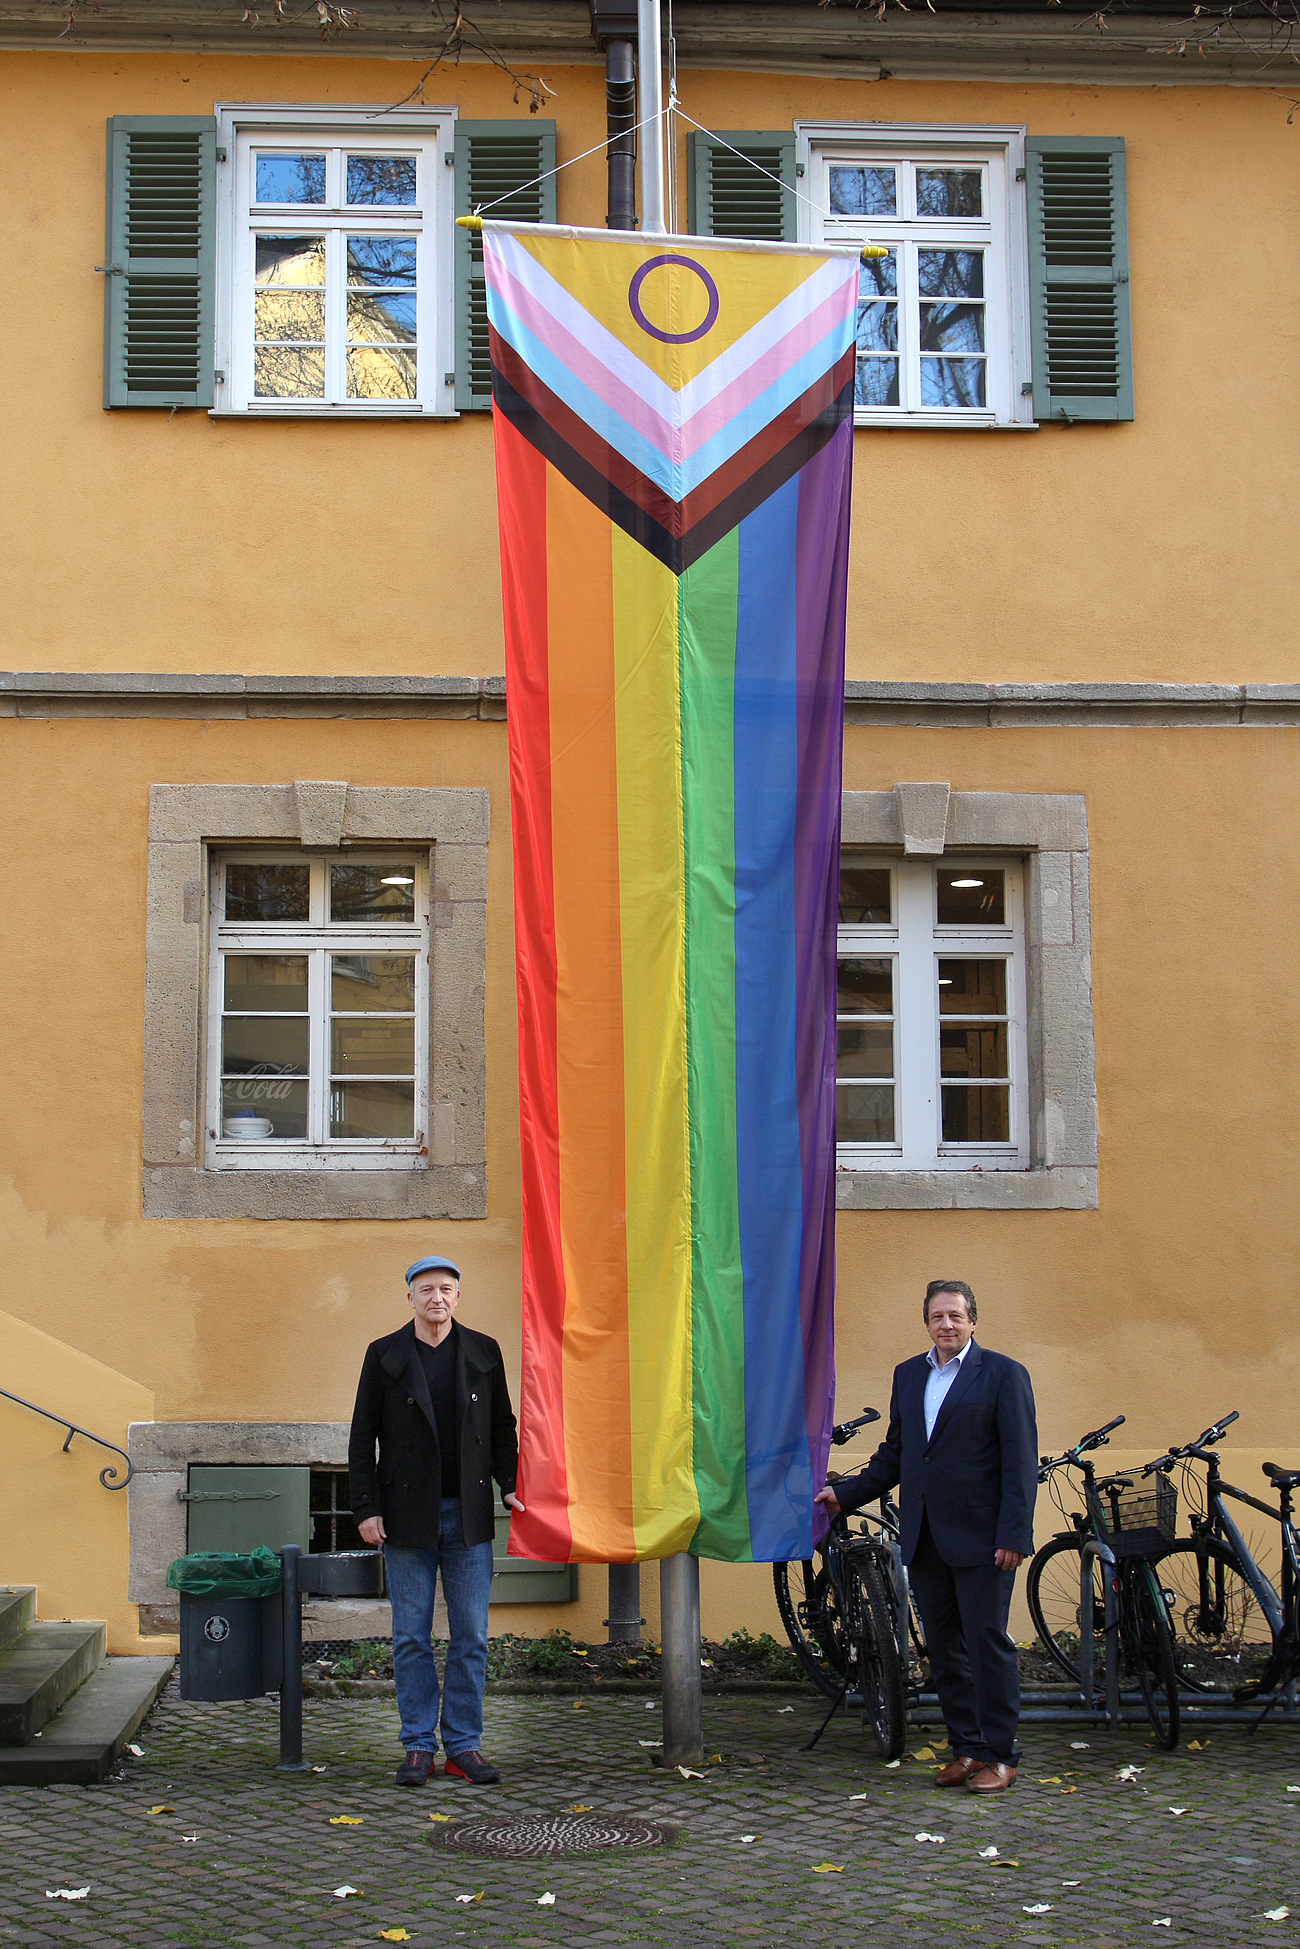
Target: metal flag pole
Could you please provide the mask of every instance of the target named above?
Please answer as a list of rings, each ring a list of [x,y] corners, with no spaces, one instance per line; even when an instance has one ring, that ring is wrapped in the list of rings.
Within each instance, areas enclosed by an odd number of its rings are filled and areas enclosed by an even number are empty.
[[[703,1757],[702,1694],[700,1651],[700,1591],[698,1559],[684,1552],[660,1560],[663,1763],[667,1766],[698,1765]]]
[[[638,75],[640,95],[638,119],[643,129],[640,149],[641,227],[643,234],[665,235],[663,137],[662,48],[660,0],[638,0]]]

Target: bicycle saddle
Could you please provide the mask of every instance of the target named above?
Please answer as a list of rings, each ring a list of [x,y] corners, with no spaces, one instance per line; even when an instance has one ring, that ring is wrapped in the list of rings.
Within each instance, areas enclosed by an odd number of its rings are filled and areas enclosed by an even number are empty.
[[[1285,1470],[1273,1463],[1264,1463],[1261,1471],[1278,1489],[1288,1489],[1300,1484],[1300,1470]]]
[[[1134,1486],[1134,1479],[1124,1475],[1116,1475],[1097,1479],[1096,1487],[1103,1492],[1115,1488],[1125,1488]]]

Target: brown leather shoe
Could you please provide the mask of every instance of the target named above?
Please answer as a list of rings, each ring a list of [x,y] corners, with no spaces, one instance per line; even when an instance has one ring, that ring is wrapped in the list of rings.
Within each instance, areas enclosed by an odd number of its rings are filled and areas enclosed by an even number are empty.
[[[935,1774],[933,1784],[938,1788],[954,1788],[966,1784],[970,1776],[981,1768],[983,1763],[971,1756],[957,1756],[952,1759]]]
[[[1016,1768],[1008,1763],[995,1762],[982,1765],[972,1772],[966,1782],[967,1789],[973,1792],[986,1793],[1004,1790],[1012,1786],[1016,1779]]]

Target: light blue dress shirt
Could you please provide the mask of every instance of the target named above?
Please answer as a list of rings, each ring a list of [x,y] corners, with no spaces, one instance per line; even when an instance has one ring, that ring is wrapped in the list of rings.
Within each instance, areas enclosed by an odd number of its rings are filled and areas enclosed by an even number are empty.
[[[936,1349],[932,1346],[926,1357],[930,1370],[925,1386],[923,1406],[927,1443],[932,1436],[935,1424],[944,1400],[974,1342],[972,1337],[960,1353],[950,1359],[941,1367],[939,1363]]]

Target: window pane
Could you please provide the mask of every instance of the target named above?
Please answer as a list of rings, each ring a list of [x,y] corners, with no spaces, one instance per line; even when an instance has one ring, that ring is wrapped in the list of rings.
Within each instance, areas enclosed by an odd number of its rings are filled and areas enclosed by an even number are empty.
[[[382,286],[414,289],[416,281],[417,247],[415,236],[349,236],[347,240],[348,282],[350,286]]]
[[[354,1139],[381,1138],[411,1138],[414,1134],[414,1082],[335,1082],[331,1088],[331,1137]]]
[[[297,1081],[272,1077],[248,1077],[222,1082],[222,1137],[248,1140],[265,1139],[305,1141],[307,1133],[308,1085],[305,1080]]]
[[[897,269],[897,251],[891,248],[886,257],[861,261],[859,268],[859,280],[858,297],[859,304],[870,304],[885,298],[896,297],[898,292]]]
[[[417,362],[415,352],[390,352],[373,348],[352,346],[347,351],[347,389],[349,398],[368,399],[415,399],[417,395]]]
[[[897,406],[900,402],[898,359],[880,357],[861,357],[857,360],[855,383],[855,406]]]
[[[985,313],[983,303],[965,304],[944,301],[920,304],[920,347],[922,352],[940,352],[948,354],[981,354],[985,348],[984,329]]]
[[[324,154],[275,154],[257,153],[255,170],[255,199],[256,203],[324,204],[326,195],[326,158]]]
[[[349,205],[413,205],[416,200],[416,158],[412,156],[402,157],[386,157],[349,155],[347,159],[347,201]]]
[[[896,171],[893,166],[835,164],[829,167],[831,213],[850,215],[893,215],[897,213]]]
[[[839,920],[841,924],[889,924],[891,920],[891,873],[888,867],[859,864],[848,854],[841,857],[839,885]]]
[[[939,869],[937,876],[937,919],[940,926],[1005,925],[1005,876],[1002,869],[977,868]]]
[[[227,920],[260,921],[308,920],[309,915],[310,871],[308,864],[232,863],[226,866],[225,916]]]
[[[297,347],[285,345],[260,346],[255,347],[255,396],[270,398],[323,398],[325,389],[324,347]]]
[[[983,358],[954,360],[924,356],[921,361],[921,401],[923,405],[959,408],[983,408],[986,404],[986,362]]]
[[[349,1075],[391,1075],[412,1076],[414,1069],[414,1021],[410,1018],[336,1018],[331,1023],[331,1067],[336,1079]]]
[[[381,862],[330,865],[330,916],[333,921],[367,921],[378,920],[410,923],[414,917],[414,872],[409,864],[390,864]]]
[[[255,336],[261,341],[325,341],[325,301],[323,291],[311,290],[274,289],[258,291],[255,297]]]
[[[298,236],[258,235],[255,240],[255,282],[259,286],[319,287],[325,284],[325,242],[322,236]]]
[[[414,293],[350,293],[348,299],[348,342],[414,343],[416,336],[416,298]]]
[[[1008,1032],[1005,1023],[978,1027],[942,1026],[940,1032],[940,1069],[943,1079],[989,1077],[1004,1078],[1008,1076]]]
[[[936,297],[984,299],[983,252],[979,250],[923,249],[918,252],[919,295],[923,298]]]
[[[855,331],[858,353],[875,352],[896,352],[898,348],[898,308],[896,303],[883,301],[866,303],[860,301],[857,307]]]
[[[982,172],[978,169],[962,169],[918,167],[916,175],[917,213],[921,216],[982,217]]]
[[[858,958],[839,958],[837,1010],[840,1015],[892,1014],[892,958]]]
[[[1000,1017],[1007,1015],[1006,1000],[1007,963],[1005,959],[957,959],[941,958],[938,964],[939,1003],[941,1016],[971,1015]]]
[[[259,955],[225,954],[224,959],[224,1006],[227,1011],[248,1012],[306,1012],[308,1005],[308,961],[306,955]]]
[[[228,1015],[223,1020],[222,1070],[225,1076],[266,1075],[306,1075],[308,1071],[309,1027],[307,1018],[298,1016]]]
[[[336,1012],[384,1011],[413,1011],[415,1003],[415,965],[414,956],[358,955],[331,955],[331,1008]]]
[[[868,1077],[893,1077],[893,1024],[875,1025],[841,1020],[837,1026],[837,1059],[836,1070],[838,1078]]]
[[[850,1083],[837,1086],[837,1142],[889,1143],[894,1141],[893,1086],[867,1085]]]
[[[1009,1116],[1009,1088],[1004,1087],[943,1087],[942,1092],[942,1135],[944,1143],[1006,1143],[1010,1141]]]

